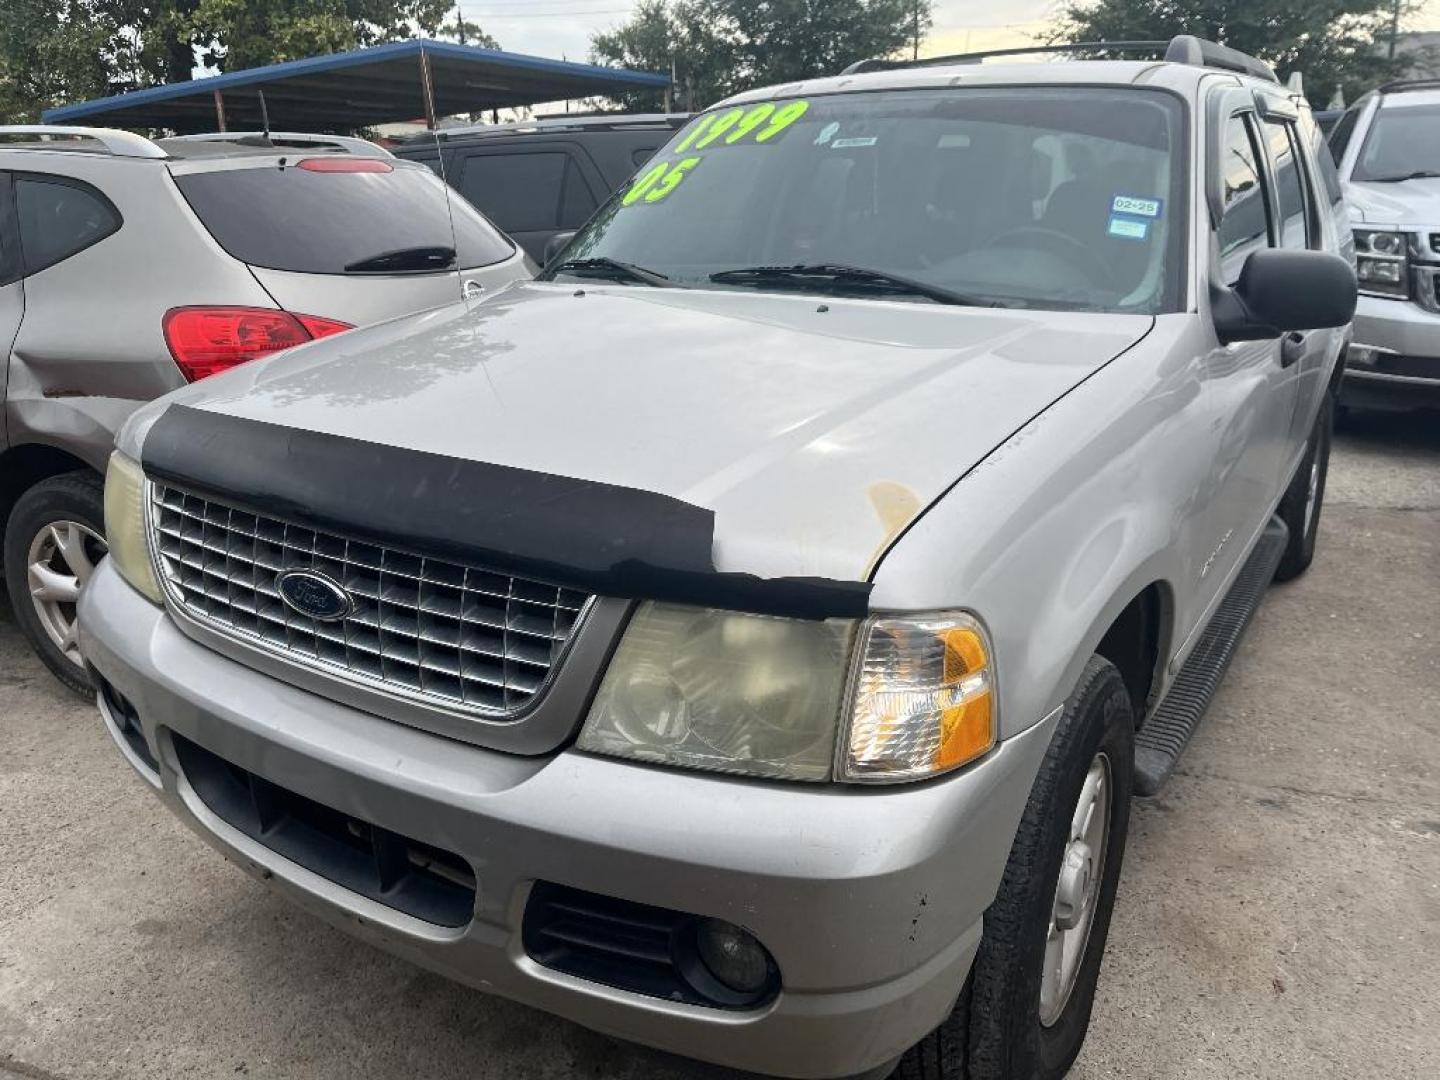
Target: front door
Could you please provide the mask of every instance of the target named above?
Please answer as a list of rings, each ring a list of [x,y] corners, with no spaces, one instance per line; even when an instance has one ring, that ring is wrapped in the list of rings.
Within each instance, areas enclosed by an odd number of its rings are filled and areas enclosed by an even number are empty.
[[[1199,598],[1207,609],[1228,584],[1284,487],[1291,464],[1292,428],[1298,397],[1298,356],[1282,340],[1260,340],[1214,346],[1202,366],[1213,419],[1210,514],[1205,543],[1199,546],[1200,565],[1192,569]],[[1221,160],[1208,163],[1220,172],[1224,211],[1212,248],[1219,256],[1218,276],[1229,286],[1238,280],[1246,259],[1256,251],[1285,242],[1275,210],[1275,182],[1267,164],[1259,119],[1251,109],[1228,115],[1219,144]]]

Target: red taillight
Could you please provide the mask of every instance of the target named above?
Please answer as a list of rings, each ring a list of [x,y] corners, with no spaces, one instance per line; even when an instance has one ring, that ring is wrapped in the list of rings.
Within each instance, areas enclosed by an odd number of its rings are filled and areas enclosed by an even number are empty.
[[[166,313],[162,323],[165,340],[175,361],[188,381],[193,382],[246,362],[319,338],[352,328],[350,324],[325,318],[270,309],[219,306],[173,308]]]
[[[298,162],[296,167],[307,171],[329,173],[388,173],[393,171],[393,166],[383,160],[367,158],[325,157],[323,158],[307,158]]]

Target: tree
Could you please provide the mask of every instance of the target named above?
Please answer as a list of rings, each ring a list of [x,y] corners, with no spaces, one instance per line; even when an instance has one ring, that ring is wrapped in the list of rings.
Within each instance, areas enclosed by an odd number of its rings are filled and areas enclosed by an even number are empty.
[[[1269,61],[1283,77],[1301,71],[1307,93],[1315,107],[1324,107],[1338,86],[1344,89],[1347,100],[1385,78],[1404,72],[1411,62],[1402,56],[1390,60],[1385,54],[1396,6],[1392,0],[1192,0],[1181,6],[1170,0],[1100,0],[1096,3],[1071,1],[1061,12],[1061,21],[1053,37],[1058,41],[1165,40],[1177,34],[1192,34],[1225,44]],[[1417,9],[1412,0],[1399,0],[1402,15]]]
[[[222,72],[426,35],[464,39],[471,44],[498,47],[477,23],[462,21],[451,0],[0,0],[0,121],[34,121],[45,108],[154,84],[187,81],[198,67]]]
[[[836,73],[855,60],[917,50],[932,21],[932,0],[660,0],[642,0],[630,21],[610,32],[592,37],[593,61],[662,72],[674,71],[682,105],[699,109],[726,95],[759,86]],[[657,107],[660,95],[648,94],[618,99],[629,108]]]
[[[6,0],[0,7],[0,120],[9,123],[36,122],[43,107],[69,98],[78,99],[106,94],[114,88],[116,63],[126,63],[128,50],[111,6],[103,0]]]

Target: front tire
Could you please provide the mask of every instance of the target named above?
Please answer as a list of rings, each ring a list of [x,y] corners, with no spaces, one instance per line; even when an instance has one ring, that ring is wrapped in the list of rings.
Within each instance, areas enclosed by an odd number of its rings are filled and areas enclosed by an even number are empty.
[[[1326,484],[1336,405],[1333,394],[1326,392],[1307,444],[1306,452],[1277,510],[1290,532],[1287,547],[1275,572],[1274,579],[1281,582],[1288,581],[1304,573],[1313,561]]]
[[[6,586],[19,627],[40,658],[64,685],[86,698],[94,692],[80,656],[76,634],[76,607],[79,595],[106,549],[104,538],[103,488],[99,477],[85,470],[49,478],[34,485],[16,501],[3,536]]]
[[[1089,661],[1062,714],[1024,812],[996,900],[985,915],[983,939],[969,978],[952,1015],[901,1060],[899,1080],[1054,1080],[1065,1075],[1081,1049],[1089,1023],[1125,847],[1132,782],[1134,721],[1131,700],[1123,678],[1112,664],[1097,655]]]

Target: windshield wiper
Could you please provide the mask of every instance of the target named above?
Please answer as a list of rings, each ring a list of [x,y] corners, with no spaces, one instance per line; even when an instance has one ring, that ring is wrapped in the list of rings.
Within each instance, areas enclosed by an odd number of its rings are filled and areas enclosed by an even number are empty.
[[[564,261],[549,270],[550,280],[557,273],[577,271],[581,274],[618,280],[628,280],[660,288],[687,287],[657,272],[629,263],[605,257],[592,257]]]
[[[809,288],[843,286],[847,285],[874,288],[897,294],[920,296],[942,304],[994,307],[1001,305],[995,300],[965,294],[883,271],[837,263],[818,263],[787,266],[760,266],[722,271],[710,274],[709,280],[718,284],[752,285],[759,287],[770,285],[790,285]]]
[[[446,246],[415,246],[385,252],[349,263],[343,267],[345,272],[414,272],[446,269],[454,264],[456,257],[455,248]]]
[[[1415,179],[1440,178],[1440,170],[1428,169],[1420,169],[1401,175],[1366,178],[1367,182],[1382,183],[1397,183]]]

